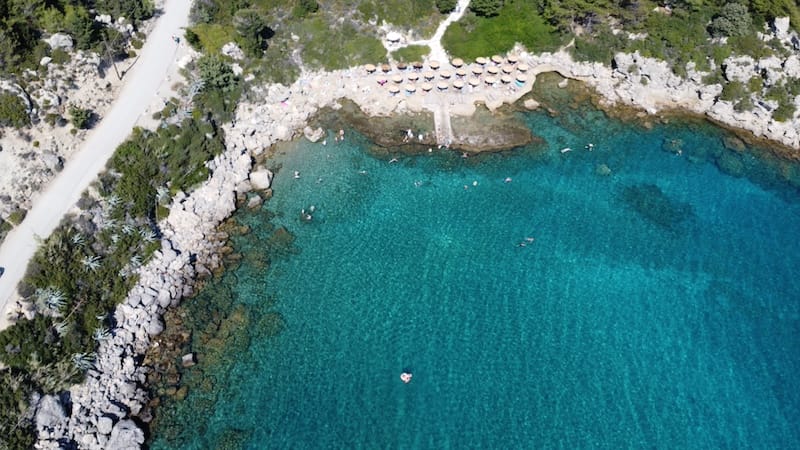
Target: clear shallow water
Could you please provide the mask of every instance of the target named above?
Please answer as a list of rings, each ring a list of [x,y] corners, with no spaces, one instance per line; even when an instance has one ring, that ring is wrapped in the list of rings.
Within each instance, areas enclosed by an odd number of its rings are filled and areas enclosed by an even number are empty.
[[[617,123],[592,110],[574,110],[554,119],[538,112],[524,116],[536,134],[546,137],[547,146],[467,159],[445,152],[400,159],[396,164],[369,155],[368,145],[350,132],[345,144],[325,146],[301,141],[282,148],[269,213],[238,212],[237,219],[254,230],[236,241],[245,261],[187,306],[199,323],[221,296],[247,312],[228,344],[212,341],[223,358],[202,358],[212,352],[197,331],[194,347],[202,362],[183,379],[190,392],[185,401],[162,406],[152,448],[678,448],[798,448],[800,442],[800,284],[795,272],[800,260],[798,191],[779,184],[774,169],[762,169],[754,158],[723,150],[720,132],[705,126],[678,124],[646,130]],[[289,252],[268,237],[280,225],[296,236]],[[298,213],[313,204],[317,208],[313,222],[303,224]],[[753,180],[724,175],[717,166],[748,172]],[[663,150],[674,139],[681,139],[681,156]],[[407,386],[398,377],[405,367],[415,374]],[[608,177],[596,173],[600,163],[613,171]],[[593,152],[582,149],[587,141],[596,144]],[[268,271],[262,262],[272,248]]]

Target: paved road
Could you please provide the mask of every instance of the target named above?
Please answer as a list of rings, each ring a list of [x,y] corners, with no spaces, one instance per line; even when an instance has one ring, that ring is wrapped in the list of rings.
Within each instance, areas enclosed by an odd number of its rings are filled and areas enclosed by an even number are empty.
[[[36,236],[46,237],[50,235],[65,214],[77,201],[82,193],[103,169],[117,146],[127,138],[137,120],[152,100],[175,58],[176,44],[171,40],[172,35],[183,35],[183,28],[187,26],[191,0],[165,0],[163,12],[140,52],[139,60],[127,74],[119,96],[102,121],[90,132],[81,148],[65,165],[64,169],[47,187],[34,204],[24,221],[8,235],[0,248],[0,266],[6,269],[0,280],[0,330],[9,325],[7,314],[12,303],[16,298],[16,286],[23,277],[28,263],[37,248]]]

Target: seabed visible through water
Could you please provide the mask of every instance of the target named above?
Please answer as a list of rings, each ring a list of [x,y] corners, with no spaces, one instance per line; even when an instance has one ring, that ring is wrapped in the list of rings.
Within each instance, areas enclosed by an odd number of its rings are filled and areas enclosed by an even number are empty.
[[[458,153],[435,149],[413,155],[375,149],[364,137],[349,129],[342,144],[329,135],[326,146],[302,140],[278,147],[269,165],[277,169],[273,197],[258,211],[239,210],[233,218],[251,231],[232,240],[243,259],[182,307],[200,363],[183,374],[188,394],[182,402],[165,398],[153,428],[152,448],[733,448],[800,448],[800,280],[795,274],[800,260],[798,166],[758,157],[755,149],[733,151],[725,147],[726,132],[701,122],[677,121],[647,129],[613,120],[584,103],[564,103],[556,116],[540,110],[518,116],[543,141],[511,151],[464,158]],[[405,369],[414,373],[408,385],[398,377]],[[300,217],[314,205],[312,221]]]

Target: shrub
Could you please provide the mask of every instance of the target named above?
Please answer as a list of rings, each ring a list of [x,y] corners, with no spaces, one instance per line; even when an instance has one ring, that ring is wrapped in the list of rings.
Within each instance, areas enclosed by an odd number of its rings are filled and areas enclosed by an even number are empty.
[[[30,117],[29,117],[24,103],[21,98],[14,94],[6,92],[0,93],[0,126],[11,126],[15,128],[21,128],[30,125]]]
[[[796,109],[794,103],[788,102],[781,102],[778,107],[774,110],[772,114],[772,118],[777,121],[782,122],[792,119]]]
[[[471,0],[469,7],[477,16],[486,17],[490,17],[497,16],[503,6],[503,0]]]
[[[56,48],[51,51],[52,62],[56,64],[62,65],[68,62],[71,58],[70,54],[62,49]]]
[[[89,109],[80,108],[75,106],[71,106],[69,110],[70,117],[72,122],[73,126],[79,129],[87,129],[91,126],[93,121],[94,115],[93,111]]]
[[[258,56],[265,49],[267,39],[273,36],[274,32],[267,26],[264,18],[258,10],[252,9],[244,9],[237,12],[233,21],[240,38],[239,41],[245,53],[251,56]]]
[[[24,219],[26,217],[27,211],[22,209],[17,209],[10,213],[6,220],[10,223],[15,226],[19,225]]]
[[[405,47],[404,47],[397,50],[392,53],[393,58],[398,61],[406,62],[421,61],[430,51],[430,47],[423,45],[410,45]]]
[[[722,100],[736,102],[748,95],[747,89],[743,83],[738,81],[731,81],[723,86],[723,89],[720,98]]]
[[[214,55],[213,56],[205,55],[199,59],[197,64],[201,79],[204,84],[204,89],[216,89],[225,92],[233,90],[237,84],[237,80],[231,67],[218,56]]]
[[[303,18],[318,11],[319,9],[319,5],[316,0],[299,0],[295,6],[292,11],[293,17],[298,18]]]
[[[457,4],[457,0],[435,0],[435,4],[440,13],[446,14],[451,12],[456,9]]]

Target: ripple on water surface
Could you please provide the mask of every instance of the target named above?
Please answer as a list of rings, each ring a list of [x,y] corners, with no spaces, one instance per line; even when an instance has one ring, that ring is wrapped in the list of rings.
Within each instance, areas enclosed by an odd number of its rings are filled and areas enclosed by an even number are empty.
[[[522,117],[547,144],[468,159],[441,151],[416,156],[372,157],[368,143],[350,132],[344,143],[322,145],[302,141],[283,146],[273,162],[281,165],[266,212],[239,212],[236,219],[251,226],[253,233],[236,239],[245,261],[184,307],[205,308],[225,291],[225,314],[247,333],[213,326],[213,338],[194,336],[201,363],[187,373],[188,398],[161,406],[152,448],[602,448],[783,448],[800,446],[800,283],[794,272],[800,261],[798,195],[779,176],[797,169],[765,165],[748,154],[724,149],[721,132],[705,125],[682,123],[643,129],[610,120],[597,111],[578,108],[554,117],[536,111]],[[315,206],[311,223],[301,221],[300,211]],[[405,385],[398,377],[405,368],[413,372],[413,380]]]

